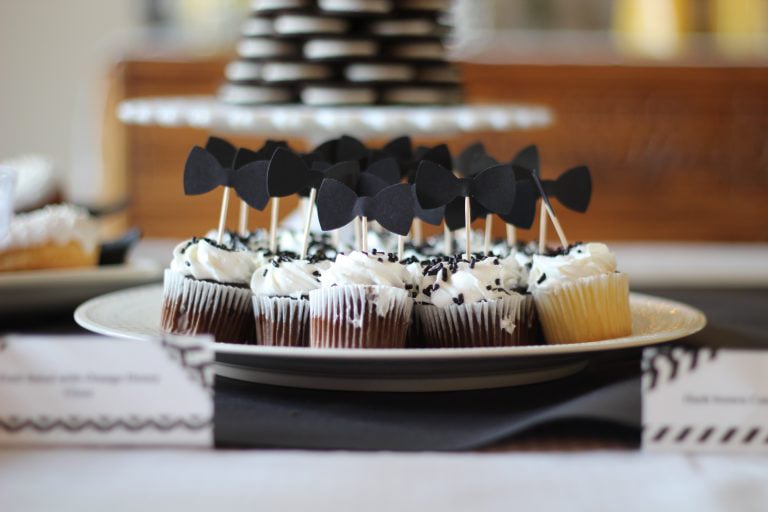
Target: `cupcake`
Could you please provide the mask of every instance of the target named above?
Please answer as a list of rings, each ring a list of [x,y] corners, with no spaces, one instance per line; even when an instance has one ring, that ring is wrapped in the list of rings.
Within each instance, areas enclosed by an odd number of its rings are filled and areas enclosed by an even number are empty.
[[[211,240],[194,238],[177,246],[174,250],[170,268],[165,270],[161,324],[163,330],[177,334],[212,334],[218,342],[241,343],[252,343],[254,338],[254,322],[249,284],[255,267],[254,255],[250,251],[231,245],[220,245]]]
[[[407,287],[411,278],[404,266],[398,262],[396,255],[373,251],[369,253],[355,251],[349,254],[339,254],[331,265],[320,276],[321,288],[310,291],[310,346],[317,348],[403,348],[410,322],[413,302]]]
[[[442,347],[484,347],[525,345],[535,343],[536,321],[533,301],[519,289],[520,271],[510,265],[502,265],[500,258],[493,256],[478,256],[469,261],[453,258],[444,258],[426,269],[422,280],[420,302],[416,307],[425,346],[433,348]]]
[[[329,262],[325,261],[317,263],[307,260],[293,259],[284,255],[276,257],[255,271],[251,280],[251,286],[255,327],[255,339],[257,344],[272,346],[284,346],[305,347],[309,346],[309,292],[320,287],[320,269],[328,266]]]
[[[529,280],[529,289],[533,295],[547,343],[558,344],[595,341],[631,335],[632,326],[629,302],[629,281],[627,275],[616,270],[616,258],[606,245],[599,243],[576,244],[555,255],[534,255]]]

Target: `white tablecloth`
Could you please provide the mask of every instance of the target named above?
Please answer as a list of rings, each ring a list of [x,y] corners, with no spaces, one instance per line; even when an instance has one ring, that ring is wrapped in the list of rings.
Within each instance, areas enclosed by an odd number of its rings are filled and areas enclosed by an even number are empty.
[[[0,511],[30,511],[171,511],[294,510],[323,512],[395,510],[399,512],[456,511],[623,511],[768,511],[768,456],[664,455],[620,451],[568,453],[418,454],[275,451],[148,450],[142,449],[36,450],[0,449]]]

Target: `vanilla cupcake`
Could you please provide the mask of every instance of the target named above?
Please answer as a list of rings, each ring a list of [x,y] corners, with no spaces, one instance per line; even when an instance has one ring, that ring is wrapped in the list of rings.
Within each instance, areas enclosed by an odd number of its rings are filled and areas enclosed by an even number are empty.
[[[632,328],[629,301],[629,281],[627,275],[617,271],[615,255],[605,245],[600,243],[577,244],[556,255],[534,255],[529,280],[529,288],[534,298],[547,343],[556,344],[596,341],[631,335]]]
[[[425,345],[429,347],[481,347],[525,345],[535,343],[536,320],[533,302],[519,290],[520,271],[510,265],[502,265],[498,256],[474,257],[469,261],[446,257],[425,270],[421,286],[421,295],[428,300],[417,305],[417,312]]]
[[[96,266],[99,256],[98,225],[85,209],[71,205],[61,204],[48,206],[28,213],[19,214],[12,218],[8,233],[0,239],[0,271],[34,270],[39,269]]]
[[[278,256],[256,270],[251,278],[251,288],[255,321],[256,343],[271,346],[284,346],[305,347],[309,346],[309,292],[320,287],[320,269],[329,266],[329,262],[313,262],[308,260],[294,259],[284,256]]]
[[[179,334],[212,334],[218,342],[241,343],[252,343],[254,338],[254,320],[251,303],[250,281],[256,265],[253,253],[246,250],[218,244],[211,240],[194,238],[177,246],[174,250],[170,268],[165,270],[161,324],[164,331]]]
[[[310,292],[310,346],[318,348],[403,348],[411,317],[413,301],[406,287],[410,284],[411,276],[395,255],[374,251],[370,253],[355,251],[349,254],[339,254],[320,277],[321,288]]]

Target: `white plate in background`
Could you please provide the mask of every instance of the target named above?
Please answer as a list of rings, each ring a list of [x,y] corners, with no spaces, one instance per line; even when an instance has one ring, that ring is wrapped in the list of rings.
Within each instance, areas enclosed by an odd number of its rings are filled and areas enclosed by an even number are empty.
[[[79,304],[88,299],[113,291],[158,281],[162,279],[163,268],[155,262],[147,259],[134,259],[125,264],[98,266],[82,268],[54,269],[27,271],[0,272],[0,316],[7,315],[73,309]]]

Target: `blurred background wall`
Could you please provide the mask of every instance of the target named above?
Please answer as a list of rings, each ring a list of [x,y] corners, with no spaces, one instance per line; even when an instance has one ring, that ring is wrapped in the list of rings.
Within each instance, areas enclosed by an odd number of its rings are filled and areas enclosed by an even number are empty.
[[[502,159],[529,142],[541,144],[547,176],[553,176],[570,164],[590,163],[596,182],[595,202],[588,216],[567,218],[579,237],[623,239],[767,240],[768,190],[768,0],[460,0],[456,2],[454,55],[462,62],[468,102],[533,102],[551,105],[557,118],[556,125],[543,131],[477,135]],[[130,222],[139,223],[148,235],[185,236],[208,229],[216,212],[216,197],[185,199],[179,189],[179,169],[190,146],[209,135],[200,131],[120,126],[113,112],[120,99],[155,94],[213,94],[221,81],[241,19],[249,12],[247,0],[4,0],[0,2],[0,159],[27,152],[49,155],[64,174],[64,197],[85,202],[98,202],[128,195],[133,199]],[[474,136],[451,140],[454,149],[474,140]],[[239,143],[256,145],[260,141],[241,137]]]

